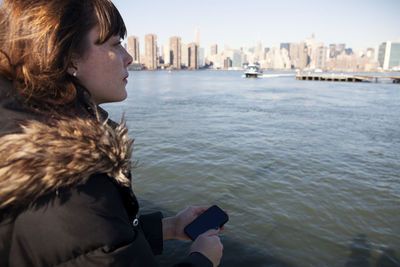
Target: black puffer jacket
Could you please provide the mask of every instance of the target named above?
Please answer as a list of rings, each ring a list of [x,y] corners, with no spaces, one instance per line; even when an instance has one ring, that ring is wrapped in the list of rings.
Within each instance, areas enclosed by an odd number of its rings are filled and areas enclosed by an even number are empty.
[[[156,266],[154,255],[162,253],[163,242],[162,237],[161,213],[155,213],[138,217],[138,224],[134,223],[138,210],[138,203],[131,190],[130,171],[131,141],[127,136],[127,131],[122,125],[114,128],[90,118],[58,119],[46,120],[29,112],[12,96],[11,83],[0,78],[0,266]],[[201,254],[195,252],[183,260],[178,266],[212,266],[211,262]]]

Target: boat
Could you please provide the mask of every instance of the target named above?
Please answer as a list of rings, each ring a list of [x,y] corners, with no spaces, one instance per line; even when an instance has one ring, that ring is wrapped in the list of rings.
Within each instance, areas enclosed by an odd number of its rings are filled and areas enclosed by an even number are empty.
[[[244,77],[249,78],[257,78],[262,77],[263,74],[259,67],[256,65],[250,64],[250,66],[249,64],[244,72]]]

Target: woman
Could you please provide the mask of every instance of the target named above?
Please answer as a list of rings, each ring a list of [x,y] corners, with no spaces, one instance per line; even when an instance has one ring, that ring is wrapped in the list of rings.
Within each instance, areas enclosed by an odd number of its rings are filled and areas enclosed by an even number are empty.
[[[204,211],[208,207],[189,207],[173,217],[163,218],[160,212],[138,217],[138,203],[131,189],[130,164],[132,142],[127,136],[127,128],[107,120],[107,114],[97,106],[102,103],[120,101],[126,99],[127,67],[133,60],[119,42],[126,34],[124,23],[115,6],[108,0],[3,0],[0,6],[0,212],[0,266],[156,266],[154,255],[161,253],[163,241],[171,238],[188,239],[182,230],[186,225]],[[218,266],[222,253],[222,245],[218,236],[218,230],[211,230],[196,238],[191,247],[190,253],[178,266]]]

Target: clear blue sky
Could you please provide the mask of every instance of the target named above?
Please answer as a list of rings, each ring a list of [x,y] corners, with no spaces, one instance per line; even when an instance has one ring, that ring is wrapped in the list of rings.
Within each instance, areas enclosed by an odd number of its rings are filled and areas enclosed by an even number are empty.
[[[317,40],[326,44],[333,43],[345,43],[347,47],[355,49],[359,48],[374,47],[384,41],[391,40],[400,40],[400,0],[311,0],[307,1],[291,0],[273,1],[265,0],[153,0],[144,1],[122,0],[113,0],[125,20],[128,30],[128,35],[137,35],[143,45],[145,33],[157,33],[159,45],[169,43],[169,37],[175,35],[181,36],[183,44],[194,41],[195,26],[199,26],[201,44],[207,49],[212,42],[221,45],[228,44],[234,49],[244,45],[253,46],[257,41],[261,41],[263,46],[278,45],[282,42],[299,42],[309,37],[314,33]]]

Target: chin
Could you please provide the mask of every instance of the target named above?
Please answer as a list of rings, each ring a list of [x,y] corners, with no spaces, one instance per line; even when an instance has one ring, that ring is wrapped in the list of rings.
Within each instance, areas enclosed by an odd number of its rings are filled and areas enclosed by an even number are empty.
[[[125,87],[115,91],[114,92],[116,93],[111,96],[110,95],[110,99],[112,99],[112,102],[119,102],[125,100],[127,97],[127,92],[125,88]]]
[[[126,91],[125,89],[124,92],[122,96],[120,101],[121,101],[125,100],[128,96],[127,92]]]
[[[114,96],[104,99],[100,101],[94,101],[98,104],[109,103],[117,102],[121,102],[127,98],[127,94],[126,93],[119,96],[114,95]]]
[[[117,101],[119,102],[124,101],[127,97],[127,95],[124,96],[124,97]]]
[[[125,92],[115,99],[113,102],[120,102],[126,99],[127,97],[127,95],[126,90]]]

